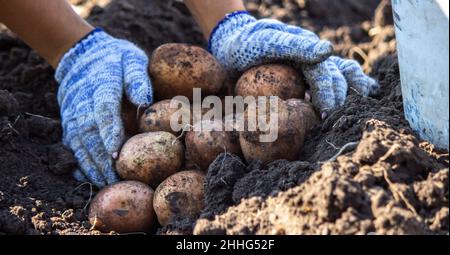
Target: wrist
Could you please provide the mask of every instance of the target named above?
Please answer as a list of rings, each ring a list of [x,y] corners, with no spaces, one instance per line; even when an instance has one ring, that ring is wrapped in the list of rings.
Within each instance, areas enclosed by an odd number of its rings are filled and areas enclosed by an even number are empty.
[[[49,57],[47,61],[56,69],[64,55],[72,48],[78,43],[85,38],[95,30],[91,25],[87,24],[83,24],[76,30],[77,31],[72,33],[72,36],[64,38],[64,42],[63,40],[57,48],[56,46],[54,50],[52,53]]]
[[[248,11],[241,11],[232,12],[226,15],[223,19],[219,21],[215,28],[211,32],[208,44],[208,49],[212,54],[216,56],[217,52],[220,48],[223,43],[224,38],[228,38],[238,29],[246,25],[247,24],[255,22],[257,19],[250,15]]]
[[[228,0],[224,1],[210,0],[185,0],[184,2],[196,20],[201,29],[206,40],[210,37],[211,32],[220,20],[222,20],[226,13],[230,13],[241,10],[245,10],[245,6],[243,0]]]
[[[79,59],[83,58],[85,54],[90,52],[93,48],[101,43],[104,43],[110,40],[112,37],[99,28],[95,28],[81,38],[70,48],[64,52],[59,61],[55,72],[55,76],[56,80],[60,83],[64,78],[69,73],[72,68],[79,60]]]

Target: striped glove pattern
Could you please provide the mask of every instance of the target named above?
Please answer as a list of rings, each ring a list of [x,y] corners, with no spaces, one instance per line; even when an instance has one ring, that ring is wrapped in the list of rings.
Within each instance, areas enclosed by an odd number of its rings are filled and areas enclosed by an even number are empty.
[[[74,176],[80,181],[88,181],[99,187],[117,182],[119,178],[114,168],[112,155],[116,154],[124,141],[124,130],[121,118],[121,103],[124,93],[134,105],[144,107],[149,106],[153,100],[153,93],[150,79],[147,71],[149,60],[145,53],[133,44],[127,41],[114,38],[100,29],[96,29],[78,43],[63,56],[56,70],[55,77],[59,84],[57,99],[60,106],[63,130],[63,143],[72,150],[79,163],[79,169],[75,171]]]

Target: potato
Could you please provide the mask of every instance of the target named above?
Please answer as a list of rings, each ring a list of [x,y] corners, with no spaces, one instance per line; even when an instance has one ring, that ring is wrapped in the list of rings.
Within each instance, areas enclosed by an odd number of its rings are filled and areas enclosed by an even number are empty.
[[[256,131],[249,131],[247,130],[239,132],[239,139],[243,154],[248,163],[254,160],[258,160],[265,164],[267,164],[279,159],[296,160],[303,147],[307,124],[305,122],[304,115],[301,108],[291,102],[279,100],[278,105],[278,138],[276,141],[268,143],[264,142],[260,142],[260,135],[265,133],[258,130]],[[248,107],[244,115],[245,123],[248,123],[248,119],[249,113],[257,114],[254,111],[258,112],[259,108],[253,109]]]
[[[104,188],[95,196],[90,205],[88,218],[93,228],[97,229],[103,232],[115,231],[120,233],[141,232],[146,232],[150,230],[154,222],[153,197],[155,191],[143,183],[135,181],[123,181]]]
[[[182,143],[177,140],[175,136],[167,132],[149,132],[147,133],[139,134],[131,138],[125,143],[120,152],[116,165],[117,171],[121,178],[128,180],[137,180],[149,184],[152,188],[156,188],[164,179],[178,171],[182,164],[184,155]]]
[[[238,140],[238,134],[235,132],[226,132],[222,120],[211,121],[207,120],[202,121],[197,123],[194,126],[202,125],[202,131],[198,132],[193,130],[187,132],[185,139],[187,154],[189,154],[191,160],[203,170],[207,170],[209,166],[216,158],[221,153],[225,152],[237,155],[241,155],[241,151]],[[210,127],[211,131],[203,130],[206,126]]]
[[[320,119],[314,108],[312,104],[299,99],[291,99],[287,100],[288,105],[289,104],[299,108],[303,115],[303,116],[305,127],[306,133],[310,132],[314,127],[320,123]]]
[[[257,97],[260,96],[277,96],[281,99],[285,100],[293,98],[299,98],[304,99],[306,87],[303,76],[298,71],[288,66],[280,64],[268,64],[255,67],[250,69],[243,74],[238,81],[235,88],[235,95],[244,97],[249,96]]]
[[[170,108],[171,99],[167,99],[156,103],[149,107],[140,118],[139,129],[142,132],[150,132],[163,131],[171,133],[175,135],[179,135],[181,131],[175,131],[171,129],[170,122],[171,118],[173,114],[179,110],[178,108]],[[190,115],[190,109],[181,108],[181,111],[188,111],[182,114]],[[179,124],[183,120],[179,117]]]
[[[153,206],[159,222],[162,226],[166,226],[173,217],[180,217],[184,218],[189,217],[198,217],[204,206],[204,173],[200,171],[182,171],[171,176],[159,185],[155,192]]]
[[[180,95],[192,99],[193,95],[193,88],[201,88],[202,95],[209,95],[218,93],[224,85],[226,75],[225,71],[218,61],[207,51],[199,47],[183,44],[170,43],[162,45],[155,50],[152,55],[150,65],[150,70],[156,98],[161,99],[169,99]]]

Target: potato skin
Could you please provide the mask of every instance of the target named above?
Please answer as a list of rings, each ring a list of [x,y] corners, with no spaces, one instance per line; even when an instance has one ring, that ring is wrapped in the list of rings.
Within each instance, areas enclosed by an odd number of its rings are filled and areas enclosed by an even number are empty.
[[[235,88],[235,95],[244,97],[249,96],[257,97],[260,96],[277,96],[281,99],[286,100],[293,98],[297,98],[304,99],[306,87],[303,76],[298,71],[286,65],[278,64],[269,64],[265,65],[257,66],[250,69],[243,74],[238,81]]]
[[[156,98],[160,100],[163,99],[170,99],[176,96],[182,95],[190,99],[193,97],[193,88],[201,88],[202,95],[204,96],[218,93],[224,85],[226,74],[224,69],[218,61],[207,51],[199,47],[186,44],[172,43],[162,45],[155,50],[152,55],[149,69],[153,84]]]
[[[278,128],[278,138],[276,141],[269,143],[260,142],[259,137],[262,133],[258,131],[248,131],[248,130],[239,132],[239,140],[244,157],[249,164],[252,161],[257,160],[261,161],[265,165],[279,159],[296,160],[299,156],[304,144],[304,140],[306,132],[306,126],[302,111],[297,105],[279,99],[278,106],[279,111]],[[248,123],[248,115],[251,110],[249,107],[245,113],[245,123]],[[258,106],[255,110],[258,111]]]
[[[124,181],[105,187],[95,196],[90,205],[88,218],[93,227],[103,232],[115,231],[120,233],[141,232],[146,232],[150,230],[153,225],[155,217],[153,206],[153,201],[154,191],[147,185],[143,183],[135,181]]]
[[[116,169],[121,178],[128,180],[135,180],[143,182],[155,188],[166,178],[179,170],[182,164],[184,155],[182,143],[177,140],[175,136],[167,132],[150,132],[136,135],[127,141],[122,148],[116,163]]]
[[[290,99],[286,101],[286,102],[291,105],[299,108],[303,115],[303,116],[305,127],[306,133],[308,133],[316,126],[320,123],[320,118],[316,111],[315,110],[313,105],[312,104],[299,99]]]
[[[159,222],[162,226],[166,226],[173,217],[197,217],[200,213],[204,206],[204,182],[205,176],[203,172],[191,170],[192,171],[181,171],[171,176],[159,185],[155,192],[153,206]]]
[[[207,126],[209,122],[213,130],[211,131],[203,130],[199,132],[192,130],[187,133],[185,138],[186,150],[191,160],[203,170],[207,170],[209,166],[216,158],[220,154],[225,152],[237,155],[241,155],[241,151],[237,132],[233,132],[225,131],[224,125],[222,121],[218,120],[212,122],[208,120],[204,120],[194,125],[195,126],[202,124]],[[214,131],[216,130],[223,130],[221,131]]]
[[[163,131],[168,132],[175,135],[180,135],[181,131],[176,132],[172,130],[170,124],[170,120],[172,115],[180,109],[169,107],[172,100],[168,99],[156,103],[149,107],[145,111],[141,117],[139,123],[139,128],[140,132],[152,132]],[[185,113],[190,115],[190,109],[187,109]],[[181,109],[183,111],[184,108]]]

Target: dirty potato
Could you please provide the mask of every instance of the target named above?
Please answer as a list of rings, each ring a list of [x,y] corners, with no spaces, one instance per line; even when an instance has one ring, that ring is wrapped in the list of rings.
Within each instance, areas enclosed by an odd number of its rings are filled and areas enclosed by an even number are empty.
[[[165,99],[170,99],[176,96],[185,96],[192,100],[194,88],[200,88],[202,95],[206,95],[217,94],[222,88],[224,84],[226,76],[225,71],[219,62],[207,51],[199,47],[185,44],[169,43],[158,47],[153,53],[151,57],[150,67],[149,67],[156,98],[160,100]]]
[[[159,222],[162,226],[166,226],[169,222],[169,221],[175,217],[183,218],[192,217],[198,217],[204,206],[204,173],[200,171],[181,171],[171,176],[159,185],[155,192],[153,205]]]
[[[279,159],[296,160],[298,157],[304,144],[304,140],[306,132],[306,128],[304,128],[310,124],[307,124],[301,109],[296,105],[282,100],[278,100],[278,136],[276,140],[272,142],[260,142],[260,136],[268,133],[266,132],[262,132],[257,124],[257,131],[251,131],[247,130],[239,132],[239,140],[243,154],[247,162],[258,160],[265,164],[267,164]],[[259,112],[259,107],[258,106],[254,108],[248,107],[244,115],[245,123],[248,123],[249,117]],[[269,111],[269,105],[267,105],[266,110]]]
[[[215,159],[218,155],[225,152],[237,155],[241,155],[241,150],[239,144],[238,133],[231,131],[225,131],[224,123],[220,120],[211,121],[209,120],[204,120],[195,124],[194,127],[200,125],[202,126],[202,131],[198,131],[192,130],[187,133],[185,139],[186,148],[191,160],[203,170],[207,170],[209,166]]]
[[[235,88],[235,95],[244,97],[249,96],[257,97],[260,96],[277,96],[281,99],[285,100],[293,98],[297,98],[304,99],[306,87],[303,76],[298,71],[286,65],[278,64],[268,64],[251,68],[242,75],[238,81]]]
[[[140,119],[139,126],[139,130],[142,132],[152,132],[163,131],[171,133],[175,135],[179,135],[181,131],[175,131],[172,129],[170,124],[172,116],[178,111],[181,111],[178,120],[179,123],[182,123],[181,114],[189,118],[189,123],[191,123],[190,119],[190,109],[182,107],[180,108],[171,108],[171,100],[167,99],[156,103],[146,109]]]
[[[184,155],[182,143],[177,140],[175,136],[167,132],[150,132],[139,134],[131,138],[125,143],[120,152],[118,160],[116,162],[116,169],[121,178],[128,180],[137,180],[149,184],[152,188],[156,188],[164,179],[178,171],[182,164]]]
[[[310,132],[312,129],[320,123],[320,119],[319,116],[315,110],[313,105],[303,100],[297,99],[290,99],[286,101],[288,104],[293,106],[299,108],[303,116],[305,128],[306,133]]]
[[[90,205],[88,218],[93,228],[103,232],[115,231],[119,233],[142,232],[146,232],[150,230],[154,222],[153,198],[154,192],[149,186],[143,183],[135,181],[123,181],[104,188],[95,196]]]

